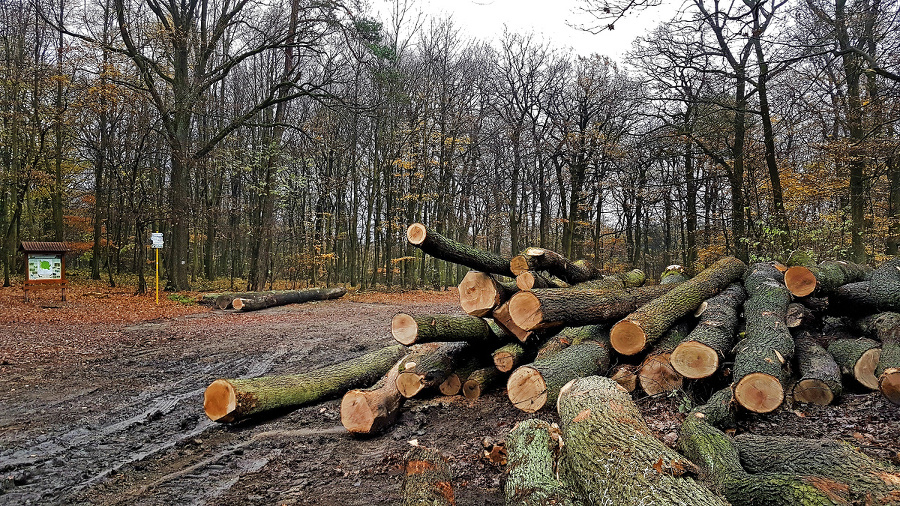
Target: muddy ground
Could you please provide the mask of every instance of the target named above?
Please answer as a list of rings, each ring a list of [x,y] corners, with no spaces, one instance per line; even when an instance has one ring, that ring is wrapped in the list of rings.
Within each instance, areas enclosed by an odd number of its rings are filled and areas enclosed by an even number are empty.
[[[0,451],[0,504],[200,504],[383,505],[398,503],[402,457],[412,440],[441,450],[450,458],[459,505],[502,505],[503,468],[483,458],[483,441],[500,442],[515,423],[530,416],[513,408],[500,390],[471,403],[460,397],[433,397],[408,401],[397,425],[384,435],[366,439],[352,437],[340,426],[338,398],[247,423],[226,426],[208,421],[202,410],[203,389],[216,378],[299,372],[356,356],[393,342],[388,322],[397,311],[460,314],[454,292],[352,295],[340,300],[294,305],[245,314],[182,305],[165,299],[156,307],[151,296],[135,297],[125,291],[74,291],[64,304],[48,291],[31,304],[22,302],[20,289],[0,289]],[[770,416],[745,416],[741,431],[841,438],[855,442],[871,455],[897,460],[900,441],[900,407],[888,404],[879,394],[851,390],[838,405],[822,408],[790,405]],[[672,444],[686,404],[682,397],[637,398],[650,426],[665,441]],[[543,411],[539,417],[556,422],[555,412]]]

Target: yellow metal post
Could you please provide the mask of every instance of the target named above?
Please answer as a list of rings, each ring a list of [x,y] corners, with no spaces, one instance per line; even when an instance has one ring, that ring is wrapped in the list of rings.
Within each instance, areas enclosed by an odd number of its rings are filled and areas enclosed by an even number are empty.
[[[156,255],[156,303],[158,306],[159,302],[159,249],[155,247]]]

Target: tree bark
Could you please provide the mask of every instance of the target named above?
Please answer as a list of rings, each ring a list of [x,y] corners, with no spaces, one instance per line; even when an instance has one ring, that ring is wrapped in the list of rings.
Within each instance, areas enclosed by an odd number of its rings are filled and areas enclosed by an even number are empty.
[[[680,318],[696,310],[704,300],[715,295],[742,276],[747,268],[743,262],[733,257],[725,257],[687,281],[676,286],[669,292],[645,304],[616,324],[611,331],[611,342],[614,349],[623,355],[635,355],[660,338],[665,331]]]
[[[782,282],[783,274],[771,264],[758,263],[751,266],[744,280],[744,286],[748,294],[748,299],[743,306],[746,323],[746,338],[737,345],[733,371],[734,395],[737,402],[746,409],[759,413],[771,412],[783,403],[785,393],[786,367],[794,352],[794,341],[786,325],[785,318],[791,295]]]
[[[527,355],[525,348],[520,343],[510,343],[497,349],[492,355],[495,366],[498,371],[505,373],[510,372],[521,364]]]
[[[558,409],[565,441],[559,466],[559,473],[564,483],[571,487],[584,504],[646,504],[720,505],[727,504],[710,490],[687,475],[696,470],[696,466],[655,438],[628,394],[609,378],[591,376],[570,381],[559,394]]]
[[[668,266],[661,274],[659,284],[676,284],[684,282],[689,279],[684,271],[684,267],[680,265],[674,264]]]
[[[401,364],[400,373],[396,381],[397,387],[403,396],[407,398],[413,397],[423,390],[436,387],[442,383],[465,358],[472,348],[467,342],[452,342],[450,343],[442,343],[436,348],[427,348],[422,352],[407,358],[406,362]]]
[[[879,342],[866,338],[849,339],[845,338],[832,341],[828,346],[828,351],[834,358],[843,374],[853,377],[858,383],[872,390],[878,390],[878,379],[875,375],[875,370],[879,363],[881,348]]]
[[[234,422],[270,410],[292,408],[341,394],[352,388],[373,383],[388,371],[393,364],[407,353],[406,348],[399,345],[394,345],[333,365],[296,375],[263,377],[242,379],[216,379],[204,392],[204,411],[211,420],[219,422]]]
[[[509,267],[509,259],[459,243],[443,236],[432,230],[428,229],[421,223],[414,223],[407,228],[407,238],[409,243],[420,249],[425,253],[440,259],[465,266],[471,269],[487,273],[514,277]]]
[[[477,271],[469,271],[458,286],[461,307],[467,314],[475,316],[489,316],[494,309],[507,300],[518,290],[517,285],[510,283],[501,283],[489,274]]]
[[[391,320],[391,333],[398,342],[407,346],[419,343],[442,342],[469,342],[479,347],[496,348],[508,343],[512,336],[504,331],[498,326],[480,317],[470,316],[438,314],[413,316],[405,313],[398,313]]]
[[[404,457],[404,478],[402,488],[401,506],[452,506],[456,505],[450,469],[447,460],[439,451],[415,445]]]
[[[673,352],[670,360],[675,370],[680,374],[688,378],[696,379],[709,377],[718,369],[726,354],[732,349],[740,311],[747,296],[743,286],[736,283],[731,285],[719,294],[706,300],[701,306],[703,310],[698,323],[683,342],[678,344]]]
[[[574,284],[598,278],[602,275],[598,270],[583,262],[573,262],[556,252],[542,248],[533,248],[528,248],[520,255],[512,258],[509,267],[513,274],[517,276],[525,271],[545,271],[567,283]]]
[[[527,330],[522,328],[515,323],[510,313],[510,301],[506,301],[493,311],[492,315],[495,322],[510,333],[514,335],[521,343],[526,343],[535,333],[531,330]]]
[[[872,273],[872,269],[865,265],[842,261],[824,261],[815,266],[806,266],[796,265],[789,268],[784,274],[784,282],[789,291],[796,297],[804,297],[816,292],[823,294],[830,293],[842,285],[866,280]]]
[[[676,285],[656,285],[636,288],[625,291],[561,289],[543,289],[516,293],[508,303],[510,316],[515,324],[524,330],[534,330],[562,325],[571,326],[579,326],[602,323],[617,319],[633,311],[642,305],[672,290]]]
[[[395,422],[405,399],[397,389],[396,382],[400,372],[400,366],[406,362],[406,356],[394,364],[388,372],[378,383],[367,389],[354,389],[347,392],[342,399],[340,410],[342,425],[351,433],[363,435],[373,435],[382,432]]]
[[[731,386],[728,386],[713,393],[704,405],[699,406],[693,410],[688,416],[692,416],[701,415],[705,422],[721,430],[731,429],[737,427],[736,406]]]
[[[501,382],[505,375],[493,367],[478,369],[469,374],[463,385],[462,389],[464,397],[470,400],[478,399],[481,395]]]
[[[557,456],[561,450],[562,439],[559,429],[553,427],[544,421],[533,419],[529,419],[518,423],[505,439],[508,456],[505,489],[506,504],[520,506],[542,506],[554,504],[562,506],[574,506],[572,492],[558,479],[556,471]]]
[[[566,288],[570,286],[569,284],[552,277],[545,276],[535,271],[524,271],[516,276],[516,284],[520,290],[526,291],[534,289],[553,288]]]
[[[828,297],[829,303],[829,313],[836,314],[855,316],[874,313],[878,311],[877,307],[878,303],[871,291],[871,281],[863,281],[861,282],[849,283],[839,287]]]
[[[342,287],[330,288],[294,291],[280,293],[274,292],[265,293],[259,296],[251,298],[243,298],[239,297],[232,300],[232,305],[235,309],[243,312],[252,311],[283,305],[301,303],[312,301],[325,300],[339,298],[346,294],[346,289]]]
[[[870,294],[874,301],[877,309],[881,311],[900,311],[900,259],[893,259],[881,265],[872,273],[870,281]]]
[[[825,349],[809,336],[802,336],[795,339],[796,353],[796,358],[800,374],[800,378],[794,385],[792,392],[794,401],[822,405],[827,405],[839,398],[842,392],[841,371],[834,359]]]

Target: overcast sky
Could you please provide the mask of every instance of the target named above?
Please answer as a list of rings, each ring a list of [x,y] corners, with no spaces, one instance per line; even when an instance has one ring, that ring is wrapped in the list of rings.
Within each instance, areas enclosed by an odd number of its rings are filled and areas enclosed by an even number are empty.
[[[607,31],[594,35],[572,28],[568,24],[591,23],[591,17],[576,10],[581,0],[414,0],[413,9],[420,9],[429,17],[440,17],[448,15],[454,19],[464,35],[483,40],[491,40],[499,37],[505,24],[512,32],[526,33],[531,32],[550,40],[558,47],[571,47],[579,54],[599,53],[618,59],[629,49],[634,38],[651,30],[661,22],[671,18],[676,7],[674,1],[668,2],[674,6],[661,7],[628,16],[617,23],[613,31]],[[392,0],[373,0],[373,7],[382,12],[389,10]]]

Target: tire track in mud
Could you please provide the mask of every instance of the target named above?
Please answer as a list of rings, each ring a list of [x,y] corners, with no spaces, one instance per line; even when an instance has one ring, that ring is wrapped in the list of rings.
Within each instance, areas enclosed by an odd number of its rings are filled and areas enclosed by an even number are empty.
[[[80,426],[35,438],[16,448],[0,451],[0,504],[38,504],[68,502],[72,498],[120,473],[123,469],[138,466],[142,462],[157,459],[196,439],[217,425],[202,415],[202,395],[211,376],[233,375],[242,369],[244,377],[261,375],[270,370],[277,360],[287,352],[286,348],[280,347],[274,351],[255,358],[232,354],[204,365],[189,357],[178,360],[155,359],[151,363],[160,370],[175,373],[169,381],[146,383],[136,395],[128,396],[127,392],[121,392],[110,401],[110,407]],[[81,403],[77,398],[68,402],[74,410]],[[254,470],[257,466],[251,462],[245,468]]]

